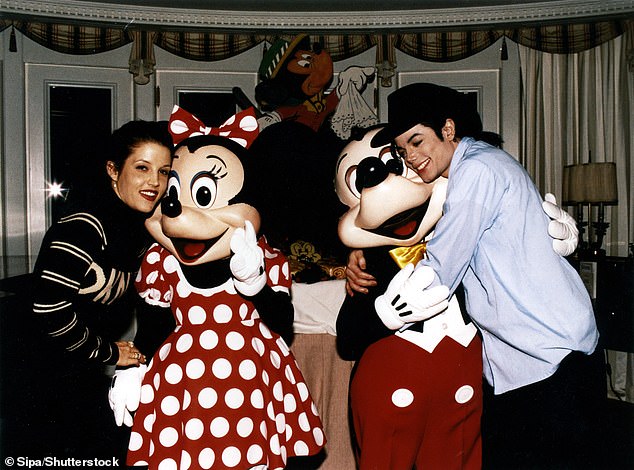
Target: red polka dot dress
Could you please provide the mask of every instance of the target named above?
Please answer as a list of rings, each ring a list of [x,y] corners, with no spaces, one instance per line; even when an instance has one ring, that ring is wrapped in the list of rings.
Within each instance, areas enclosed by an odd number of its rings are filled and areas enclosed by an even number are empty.
[[[152,359],[142,385],[140,405],[135,415],[128,451],[127,465],[149,465],[149,469],[247,469],[257,466],[272,469],[284,469],[288,456],[314,455],[324,446],[325,439],[320,418],[295,359],[283,339],[266,327],[251,303],[236,292],[231,278],[214,288],[202,289],[191,286],[184,277],[177,259],[166,250],[155,244],[148,252],[136,281],[138,291],[149,303],[171,307],[177,326]],[[277,290],[290,288],[289,266],[282,254],[260,240],[259,244],[264,249],[269,285]]]

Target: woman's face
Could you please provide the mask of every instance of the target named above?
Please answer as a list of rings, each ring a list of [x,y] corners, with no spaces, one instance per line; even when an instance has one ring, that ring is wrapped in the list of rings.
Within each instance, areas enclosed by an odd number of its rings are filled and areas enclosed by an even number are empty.
[[[135,210],[144,213],[151,213],[165,192],[171,165],[171,150],[164,146],[153,142],[143,142],[135,148],[125,161],[121,169],[117,170],[112,161],[107,162],[107,170],[112,182],[112,186],[116,194],[126,205]]]

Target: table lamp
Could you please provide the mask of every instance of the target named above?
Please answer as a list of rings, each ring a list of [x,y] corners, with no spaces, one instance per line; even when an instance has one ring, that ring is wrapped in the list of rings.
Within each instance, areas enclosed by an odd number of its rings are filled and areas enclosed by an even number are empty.
[[[604,256],[606,251],[602,249],[603,239],[609,226],[605,219],[605,206],[618,204],[616,176],[616,164],[611,162],[603,162],[601,163],[593,163],[570,165],[564,167],[563,176],[563,205],[576,206],[576,218],[579,231],[579,243],[577,251],[579,255]],[[583,221],[584,213],[584,208],[587,204],[588,210],[588,216],[595,236],[593,241],[590,232],[588,238],[588,242],[584,241],[583,237],[587,223]],[[596,221],[592,222],[592,206],[598,207]]]

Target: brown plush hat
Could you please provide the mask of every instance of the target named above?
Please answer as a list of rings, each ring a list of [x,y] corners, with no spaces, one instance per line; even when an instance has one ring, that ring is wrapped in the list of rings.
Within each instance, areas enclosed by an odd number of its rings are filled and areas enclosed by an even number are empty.
[[[260,64],[258,72],[261,80],[265,80],[275,78],[280,71],[286,60],[290,57],[300,48],[310,49],[310,39],[307,33],[297,34],[290,42],[282,38],[275,40],[270,48],[266,51]]]
[[[373,137],[371,144],[375,147],[385,145],[391,142],[398,136],[418,124],[422,124],[435,129],[440,129],[449,118],[455,121],[457,137],[471,136],[475,137],[482,132],[482,122],[475,106],[460,92],[451,88],[429,83],[416,83],[397,89],[388,96],[388,125]]]

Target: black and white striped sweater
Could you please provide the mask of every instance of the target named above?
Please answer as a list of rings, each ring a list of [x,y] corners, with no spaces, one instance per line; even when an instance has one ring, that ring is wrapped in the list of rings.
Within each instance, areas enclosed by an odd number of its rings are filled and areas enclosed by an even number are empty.
[[[138,299],[132,283],[151,239],[144,228],[145,215],[132,210],[116,197],[113,191],[109,190],[104,197],[61,218],[46,233],[34,270],[33,313],[35,318],[60,351],[66,351],[65,355],[78,364],[86,363],[115,364],[118,359],[118,349],[114,343],[129,326],[134,306]]]

